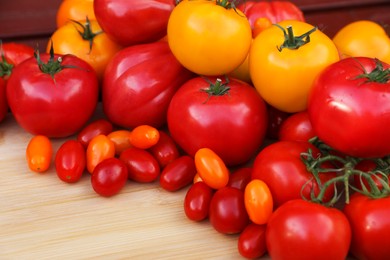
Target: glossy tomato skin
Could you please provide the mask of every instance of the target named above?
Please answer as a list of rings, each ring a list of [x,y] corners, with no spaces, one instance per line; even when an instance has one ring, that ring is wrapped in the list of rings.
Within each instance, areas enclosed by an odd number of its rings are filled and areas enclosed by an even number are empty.
[[[96,74],[89,64],[75,56],[69,55],[60,56],[55,55],[54,60],[62,59],[61,65],[70,67],[64,68],[53,76],[42,72],[39,67],[35,58],[30,58],[15,67],[7,83],[7,99],[11,110],[17,122],[28,132],[35,134],[41,134],[50,137],[65,137],[74,134],[82,128],[90,118],[95,110],[98,99],[98,94],[99,88]],[[41,54],[40,59],[46,64],[51,56],[48,54]]]
[[[365,71],[369,73],[375,68],[377,62],[373,59],[364,57],[345,58],[344,59],[331,65],[322,72],[314,83],[309,98],[308,113],[315,133],[321,140],[336,150],[346,154],[358,157],[382,157],[390,154],[390,136],[387,131],[390,124],[390,81],[382,83],[368,81],[364,78],[359,78]],[[382,62],[383,69],[389,69],[390,65]]]
[[[87,148],[89,143],[95,136],[102,135],[107,135],[112,132],[114,127],[113,126],[111,122],[105,119],[98,119],[96,120],[91,122],[84,126],[77,135],[77,140],[86,148]]]
[[[194,177],[197,172],[193,158],[187,155],[183,155],[165,166],[161,173],[160,178],[160,186],[168,191],[175,191],[183,188],[192,183]]]
[[[214,229],[221,233],[226,234],[236,234],[242,232],[249,223],[249,217],[245,208],[244,201],[244,193],[240,190],[235,188],[229,187],[225,187],[216,191],[213,196],[210,203],[210,207],[209,218],[210,222]]]
[[[86,167],[86,152],[84,147],[79,141],[75,140],[68,140],[63,143],[59,148],[56,153],[55,158],[55,166],[57,175],[62,181],[70,183],[77,182],[81,177]]]
[[[60,5],[57,10],[56,17],[56,24],[58,28],[71,21],[71,20],[80,21],[84,21],[87,17],[91,20],[96,20],[93,6],[94,0],[65,0],[67,1],[62,1]]]
[[[244,191],[247,184],[250,182],[252,174],[252,168],[248,167],[241,167],[243,168],[239,168],[232,172],[229,176],[229,180],[227,186],[236,188],[241,190]]]
[[[308,142],[288,141],[279,141],[269,145],[259,152],[255,159],[252,174],[252,179],[259,179],[265,182],[268,186],[271,192],[275,209],[291,199],[300,199],[302,193],[306,198],[310,198],[310,192],[314,189],[315,194],[318,194],[319,190],[317,183],[310,181],[314,176],[309,172],[308,172],[305,164],[301,159],[301,153],[307,152],[309,148],[313,151],[314,157],[320,155],[319,151],[313,145]],[[322,183],[335,177],[335,173],[321,173],[319,175]],[[324,200],[327,201],[332,198],[334,191],[333,187],[329,187],[325,193]],[[307,186],[302,190],[303,185]]]
[[[160,137],[158,142],[148,150],[156,159],[159,163],[160,167],[163,168],[168,164],[176,159],[180,156],[180,153],[178,148],[175,142],[171,136],[163,130],[159,130],[159,135]]]
[[[305,111],[298,112],[291,115],[282,123],[279,130],[279,134],[278,139],[284,141],[302,141],[307,142],[316,135],[312,127],[308,113],[305,109]]]
[[[346,205],[343,210],[350,223],[352,231],[352,239],[350,251],[357,259],[368,259],[383,260],[388,259],[390,243],[390,221],[389,217],[390,211],[389,204],[390,206],[390,197],[388,197],[377,199],[372,199],[360,194],[356,193],[351,196],[350,203]]]
[[[253,259],[258,258],[262,256],[267,252],[266,245],[265,235],[266,231],[266,225],[261,225],[250,223],[242,232],[239,237],[238,242],[238,250],[241,256],[246,258]]]
[[[104,31],[115,41],[123,46],[127,46],[157,41],[165,36],[169,16],[174,7],[174,0],[135,0],[130,3],[126,0],[94,0],[94,10],[96,18]],[[132,28],[130,30],[125,28]]]
[[[188,219],[195,221],[201,221],[205,219],[209,216],[210,203],[214,193],[213,189],[203,182],[196,182],[188,189],[186,195],[184,199],[184,211]]]
[[[95,192],[102,196],[109,197],[115,195],[120,192],[127,182],[128,176],[127,168],[124,162],[116,158],[108,158],[99,163],[94,170],[92,174],[91,179],[92,186]]]
[[[180,86],[186,81],[194,75],[180,65],[171,52],[167,43],[162,41],[128,47],[118,52],[112,59],[107,66],[103,82],[102,91],[102,97],[103,109],[109,120],[115,124],[127,128],[132,128],[142,125],[149,125],[158,128],[166,123],[166,115],[169,103],[173,95]]]
[[[210,83],[202,77],[197,77],[188,81],[180,87],[173,97],[169,106],[167,119],[168,127],[172,137],[181,148],[190,155],[194,156],[197,150],[204,147],[208,147],[220,156],[227,166],[237,165],[248,161],[254,154],[262,143],[264,139],[267,126],[267,115],[265,103],[253,87],[244,82],[233,79],[227,84],[230,88],[227,94],[216,96],[209,96],[204,90],[208,88]],[[216,78],[210,78],[211,82],[215,82]]]
[[[308,201],[299,199],[287,202],[277,209],[271,216],[266,229],[266,243],[269,255],[273,259],[303,259],[321,259],[325,260],[332,259],[337,259],[342,260],[346,259],[351,241],[351,229],[348,220],[342,212],[335,208],[330,208]]]

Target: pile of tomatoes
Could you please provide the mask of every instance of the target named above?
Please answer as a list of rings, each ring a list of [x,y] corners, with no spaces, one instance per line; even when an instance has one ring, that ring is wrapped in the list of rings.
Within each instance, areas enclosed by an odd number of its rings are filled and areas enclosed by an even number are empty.
[[[375,22],[363,20],[346,25],[332,39],[315,26],[307,23],[299,7],[288,1],[168,0],[117,1],[113,0],[64,0],[57,11],[57,29],[48,41],[45,54],[23,44],[1,43],[0,122],[10,110],[18,124],[33,136],[26,149],[27,162],[31,170],[44,173],[54,161],[58,178],[65,182],[77,182],[86,171],[91,177],[91,186],[101,196],[113,196],[119,193],[129,179],[141,183],[158,181],[163,189],[171,192],[188,187],[184,201],[184,210],[187,217],[194,221],[208,220],[214,229],[224,234],[239,234],[238,250],[244,258],[257,258],[267,253],[274,259],[344,259],[350,254],[359,259],[385,259],[389,256],[390,212],[390,134],[390,39],[382,27]],[[104,117],[95,121],[90,120],[99,102],[103,106]],[[52,151],[51,138],[64,138],[64,142],[57,151]]]

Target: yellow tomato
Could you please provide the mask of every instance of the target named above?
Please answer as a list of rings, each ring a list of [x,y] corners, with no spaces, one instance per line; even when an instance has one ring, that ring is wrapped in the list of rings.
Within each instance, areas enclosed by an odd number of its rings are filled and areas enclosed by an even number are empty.
[[[47,52],[49,52],[52,42],[53,44],[54,52],[58,54],[72,54],[82,59],[91,65],[95,70],[100,80],[101,79],[107,64],[111,59],[122,47],[113,41],[104,33],[96,20],[88,20],[86,21],[67,23],[56,30],[49,41],[47,47]]]
[[[63,0],[60,5],[57,11],[56,17],[56,21],[57,27],[58,28],[62,26],[66,23],[72,20],[81,21],[85,20],[87,16],[91,20],[95,20],[96,18],[94,12],[93,5],[94,1],[92,0]]]
[[[339,56],[337,48],[331,39],[312,25],[301,21],[285,20],[261,32],[253,41],[249,54],[249,71],[253,84],[266,102],[281,111],[292,113],[302,111],[307,108],[307,98],[313,82],[317,75],[327,66],[339,60]]]
[[[346,25],[338,31],[333,40],[339,50],[342,58],[363,56],[372,58],[376,58],[386,63],[390,64],[390,39],[383,27],[373,21],[365,20],[360,20]]]
[[[212,76],[227,74],[235,69],[244,62],[249,50],[252,38],[251,28],[247,18],[240,10],[223,6],[224,1],[220,0],[214,1],[197,0],[193,1],[185,1],[181,2],[174,8],[168,21],[167,34],[169,45],[174,55],[182,65],[191,71],[198,74]]]

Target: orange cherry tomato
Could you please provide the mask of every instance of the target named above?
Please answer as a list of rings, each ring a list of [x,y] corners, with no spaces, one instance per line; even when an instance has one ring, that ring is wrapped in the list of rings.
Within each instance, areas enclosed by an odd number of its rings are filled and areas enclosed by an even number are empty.
[[[193,179],[193,183],[200,182],[202,182],[203,181],[198,172],[197,172],[194,177]]]
[[[114,143],[115,149],[115,153],[116,155],[120,155],[121,152],[131,147],[130,140],[131,131],[127,130],[117,130],[108,134],[107,137]]]
[[[212,188],[217,189],[222,188],[226,186],[229,180],[229,171],[222,159],[218,156],[215,152],[208,148],[200,148],[195,154],[195,165],[197,170],[200,177],[206,184]]]
[[[106,135],[102,135],[100,134],[91,139],[91,140],[88,145],[86,154],[87,158],[87,168],[88,172],[92,174],[93,171],[98,164],[104,160],[115,156],[115,147],[114,142],[111,141]]]
[[[147,149],[155,145],[159,140],[160,134],[158,130],[158,129],[149,125],[141,125],[136,127],[131,131],[130,140],[131,145],[137,148],[143,149]]]
[[[262,224],[266,224],[273,211],[273,201],[271,193],[266,183],[261,180],[257,179],[252,179],[247,185],[244,192],[244,200],[246,209],[250,219],[253,223],[261,225]]]
[[[62,26],[68,22],[72,20],[79,21],[85,20],[85,19],[87,15],[89,19],[94,20],[96,19],[93,6],[94,1],[92,0],[63,0],[60,5],[57,11],[56,18],[56,22],[57,28]]]
[[[53,151],[52,144],[50,140],[47,136],[41,135],[36,135],[31,138],[26,149],[26,158],[28,165],[29,169],[35,172],[43,173],[48,170],[51,164],[52,155]]]

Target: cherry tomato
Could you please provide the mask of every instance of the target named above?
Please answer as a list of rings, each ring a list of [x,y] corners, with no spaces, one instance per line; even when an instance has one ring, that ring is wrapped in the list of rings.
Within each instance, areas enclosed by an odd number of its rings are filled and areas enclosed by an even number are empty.
[[[238,243],[238,250],[241,256],[252,259],[258,258],[264,255],[267,251],[266,246],[266,241],[265,237],[266,229],[266,225],[258,225],[253,223],[249,223],[239,236]]]
[[[252,169],[253,168],[247,167],[243,167],[236,170],[232,173],[230,174],[229,179],[227,186],[236,188],[241,190],[244,191],[247,184],[251,181]]]
[[[166,131],[159,130],[159,139],[157,143],[150,148],[149,147],[149,152],[154,156],[159,163],[160,167],[163,168],[169,163],[176,159],[180,156],[180,153],[178,148],[175,142],[172,137],[165,132]]]
[[[193,182],[194,177],[197,172],[193,158],[187,155],[183,155],[170,163],[162,170],[160,177],[160,184],[163,189],[170,191],[175,191],[185,187]]]
[[[109,197],[115,195],[120,192],[125,185],[128,179],[128,170],[124,162],[116,158],[108,158],[99,163],[95,168],[92,174],[91,179],[91,183],[93,188],[95,192],[102,196]]]
[[[50,140],[47,136],[39,135],[34,135],[30,140],[27,146],[26,151],[26,159],[30,170],[41,173],[46,172],[49,168],[51,164],[52,155],[53,151],[52,144]]]
[[[114,143],[115,147],[115,154],[118,155],[125,150],[131,147],[130,140],[131,131],[121,129],[123,130],[117,130],[107,134],[107,137]]]
[[[81,177],[86,167],[86,154],[85,149],[79,141],[75,140],[67,140],[60,146],[56,153],[55,160],[55,166],[57,175],[61,180],[65,182],[72,183],[77,182]]]
[[[159,130],[156,128],[152,126],[148,125],[141,125],[136,127],[131,131],[130,138],[130,142],[132,146],[142,149],[147,149],[153,146],[158,143],[159,137]]]
[[[279,132],[279,140],[284,141],[303,141],[307,142],[316,135],[312,127],[308,112],[307,110],[295,113],[291,115],[281,124]]]
[[[245,207],[248,213],[250,219],[253,223],[261,225],[267,223],[270,216],[273,211],[273,201],[271,193],[266,183],[263,181],[256,179],[252,179],[248,184],[245,189],[244,193],[244,197]]]
[[[94,170],[94,169],[99,163],[105,159],[114,157],[115,155],[115,146],[113,142],[105,135],[100,134],[92,138],[88,145],[86,153],[87,163],[87,168],[88,172],[92,174]]]
[[[94,12],[93,5],[94,0],[63,0],[57,10],[56,17],[56,24],[58,28],[64,25],[72,20],[77,21],[83,21],[87,16],[91,21],[96,19]]]
[[[111,122],[105,119],[98,119],[86,125],[77,135],[77,139],[86,149],[91,139],[98,135],[102,134],[103,135],[107,135],[113,131],[113,126]]]
[[[207,218],[209,214],[209,210],[210,204],[213,194],[213,189],[203,182],[197,182],[192,185],[187,191],[186,195],[184,199],[184,210],[186,215],[188,219],[195,221],[201,221]]]
[[[242,232],[249,223],[249,218],[247,212],[245,208],[244,199],[244,192],[238,189],[230,187],[223,187],[215,192],[211,200],[210,205],[209,218],[210,222],[214,229],[218,231],[225,234],[236,234]]]
[[[160,169],[159,165],[157,161],[147,150],[141,149],[135,147],[131,147],[122,152],[119,158],[121,160],[127,165],[129,177],[131,180],[142,183],[152,182],[158,179],[160,173]]]
[[[219,189],[226,186],[228,184],[230,172],[223,161],[215,152],[208,148],[200,148],[195,154],[195,165],[198,173],[202,180],[213,189]]]

